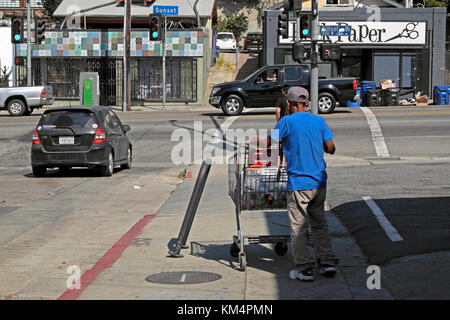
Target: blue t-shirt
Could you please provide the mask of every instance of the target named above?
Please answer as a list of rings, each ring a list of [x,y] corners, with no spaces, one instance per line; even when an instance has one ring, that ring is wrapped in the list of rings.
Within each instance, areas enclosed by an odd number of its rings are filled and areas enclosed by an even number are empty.
[[[275,128],[270,135],[273,140],[282,142],[285,156],[287,161],[288,187],[288,191],[308,190],[321,188],[326,186],[327,177],[326,168],[326,164],[324,157],[323,144],[331,140],[334,136],[325,121],[320,117],[316,115],[304,112],[297,112],[291,115],[283,117],[277,124]]]

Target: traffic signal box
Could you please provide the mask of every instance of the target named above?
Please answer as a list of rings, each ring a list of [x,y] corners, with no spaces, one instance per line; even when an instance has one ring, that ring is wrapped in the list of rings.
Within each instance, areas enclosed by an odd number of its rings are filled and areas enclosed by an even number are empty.
[[[305,53],[304,44],[298,41],[296,41],[293,46],[293,52],[292,57],[294,61],[299,63],[304,61],[305,59]]]
[[[280,35],[283,39],[287,39],[289,37],[288,32],[288,12],[285,11],[281,13],[278,18],[278,29],[279,37]]]
[[[325,43],[327,44],[321,44],[320,47],[320,56],[322,61],[336,61],[340,60],[340,45],[338,44],[331,44]]]
[[[161,15],[155,14],[151,14],[149,17],[150,41],[159,41],[163,39],[163,34],[164,30],[162,20],[163,19]]]
[[[35,21],[35,43],[38,44],[43,43],[41,42],[45,40],[46,20],[37,19]]]
[[[300,16],[300,37],[303,39],[310,38],[311,36],[311,15],[305,14]]]
[[[11,22],[11,43],[22,43],[24,42],[23,31],[23,19],[21,18],[13,18]]]

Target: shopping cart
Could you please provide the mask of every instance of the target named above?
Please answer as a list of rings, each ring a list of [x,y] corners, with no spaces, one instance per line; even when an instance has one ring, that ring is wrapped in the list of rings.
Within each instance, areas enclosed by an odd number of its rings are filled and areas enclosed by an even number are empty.
[[[232,257],[239,257],[240,268],[244,272],[247,262],[244,250],[245,240],[250,244],[269,243],[275,243],[275,252],[279,255],[286,255],[288,248],[287,244],[290,239],[290,235],[243,235],[241,215],[243,211],[252,210],[285,210],[287,205],[287,175],[281,150],[281,145],[272,145],[268,151],[266,147],[262,147],[245,145],[239,148],[234,155],[234,159],[229,164],[229,194],[235,204],[235,208],[237,225],[237,235],[233,236],[233,243],[230,248],[230,253]]]

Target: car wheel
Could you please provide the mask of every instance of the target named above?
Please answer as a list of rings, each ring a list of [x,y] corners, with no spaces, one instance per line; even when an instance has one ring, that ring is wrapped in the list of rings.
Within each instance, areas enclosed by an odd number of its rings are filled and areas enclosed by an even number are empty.
[[[102,166],[100,170],[102,176],[111,176],[113,175],[114,163],[113,154],[111,151],[108,156],[108,162],[106,166]]]
[[[8,103],[7,109],[10,115],[13,116],[22,116],[27,110],[25,103],[22,100],[14,99]]]
[[[328,114],[333,112],[336,106],[336,101],[335,97],[332,94],[324,92],[319,94],[318,101],[318,112],[321,114]]]
[[[229,95],[229,96],[224,99],[223,98],[222,106],[222,110],[226,116],[235,116],[241,114],[242,111],[244,107],[244,105],[243,101],[239,96],[235,95]]]
[[[122,169],[130,169],[132,164],[132,151],[130,146],[128,146],[127,155],[127,163],[126,163],[122,165],[121,166]]]
[[[46,175],[47,168],[45,167],[37,166],[33,166],[32,169],[33,175],[36,177],[42,177]]]

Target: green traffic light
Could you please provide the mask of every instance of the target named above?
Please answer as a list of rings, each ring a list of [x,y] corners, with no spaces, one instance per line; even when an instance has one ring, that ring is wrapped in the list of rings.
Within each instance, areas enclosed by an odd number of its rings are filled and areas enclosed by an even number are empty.
[[[303,35],[306,36],[310,33],[309,32],[308,29],[303,29],[302,32]]]
[[[158,32],[154,31],[152,34],[153,39],[154,38],[157,38],[158,36]]]

